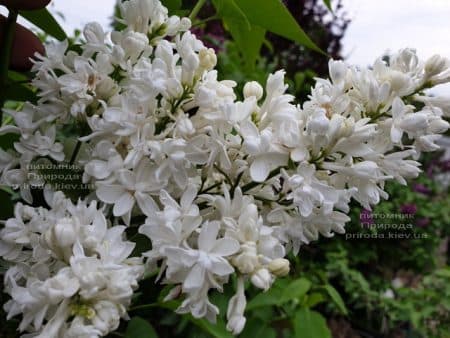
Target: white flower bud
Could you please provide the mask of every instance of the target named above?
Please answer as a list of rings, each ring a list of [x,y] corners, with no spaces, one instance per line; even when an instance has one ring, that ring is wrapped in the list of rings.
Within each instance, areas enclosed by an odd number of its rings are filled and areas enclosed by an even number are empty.
[[[242,332],[246,322],[246,318],[243,316],[232,316],[228,321],[226,326],[227,330],[231,332],[233,335],[237,335]]]
[[[199,51],[199,56],[200,66],[202,69],[209,70],[213,69],[216,65],[217,63],[217,58],[215,52],[212,48],[204,48]]]
[[[86,25],[83,31],[83,34],[87,42],[91,43],[102,44],[104,43],[105,35],[101,25],[99,23],[95,22],[91,22]]]
[[[247,82],[244,86],[243,90],[244,98],[255,97],[256,97],[257,100],[261,99],[263,95],[263,89],[261,85],[258,82],[254,81],[250,81],[252,82]]]
[[[238,277],[238,282],[236,294],[231,298],[228,304],[227,313],[227,320],[228,320],[226,328],[230,331],[235,335],[241,333],[245,325],[246,321],[244,314],[245,309],[247,303],[244,291],[244,280],[242,276]]]
[[[191,120],[186,116],[182,116],[177,122],[176,129],[178,133],[182,136],[190,136],[194,134],[195,133],[195,129],[193,125]]]
[[[423,113],[417,112],[419,113],[412,113],[406,114],[403,118],[399,123],[399,127],[404,130],[408,132],[416,132],[424,130],[428,127],[427,115]]]
[[[142,51],[147,47],[149,43],[148,39],[146,35],[141,33],[129,31],[124,37],[121,44],[123,48],[127,51],[128,55],[132,58],[137,58]]]
[[[432,120],[429,125],[430,131],[434,134],[438,134],[445,133],[449,128],[449,123],[446,121],[440,118],[438,118]]]
[[[61,247],[65,247],[70,246],[75,243],[77,237],[75,228],[75,224],[73,224],[72,219],[68,218],[63,218],[57,223],[53,229],[53,240],[57,243],[51,243]]]
[[[280,277],[285,276],[289,273],[290,269],[290,264],[288,260],[283,258],[278,258],[271,261],[268,266],[269,271],[276,276]]]
[[[448,66],[448,60],[445,58],[439,55],[433,55],[433,56],[429,58],[426,62],[425,67],[426,76],[429,77],[436,75],[444,71]]]
[[[119,325],[120,321],[120,314],[119,309],[120,305],[117,305],[108,301],[100,301],[94,305],[94,309],[96,314],[92,320],[92,324],[100,331],[105,335],[109,332],[116,330]]]
[[[268,269],[264,268],[262,268],[258,270],[251,276],[251,280],[252,284],[258,288],[262,289],[266,292],[270,287],[273,281],[273,278],[270,273]]]
[[[317,133],[315,134],[324,135],[328,130],[328,128],[330,121],[326,116],[326,111],[321,109],[314,112],[311,118],[308,122],[307,124],[307,128],[308,132]]]
[[[242,251],[242,252],[236,256],[232,260],[232,264],[237,267],[240,272],[245,274],[252,273],[259,265],[259,261],[257,253],[256,243],[252,242],[248,242],[240,246]]]

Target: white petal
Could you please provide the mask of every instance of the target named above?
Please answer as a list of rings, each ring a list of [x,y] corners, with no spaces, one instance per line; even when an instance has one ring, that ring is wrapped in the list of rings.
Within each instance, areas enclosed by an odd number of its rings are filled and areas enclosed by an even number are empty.
[[[137,202],[141,210],[146,216],[150,216],[155,215],[155,213],[160,210],[159,209],[157,205],[151,196],[147,194],[140,192],[136,192],[134,196],[135,196]]]
[[[252,179],[256,182],[262,182],[268,177],[270,170],[270,169],[269,165],[264,157],[260,157],[255,159],[251,165],[250,170],[250,174]]]
[[[230,238],[223,238],[216,241],[211,251],[211,253],[213,253],[222,256],[227,256],[231,255],[235,253],[239,250],[240,246],[238,241],[234,239]]]
[[[133,206],[135,201],[133,196],[129,193],[127,192],[123,194],[122,194],[115,204],[113,210],[113,215],[116,216],[120,216],[124,215],[131,210]]]
[[[99,184],[97,189],[96,192],[98,198],[102,201],[106,203],[110,203],[111,204],[116,202],[122,195],[125,191],[123,187],[121,185],[117,185]]]
[[[199,249],[206,252],[210,252],[214,245],[216,241],[217,235],[219,231],[219,223],[217,222],[208,222],[203,225],[198,240],[198,245]]]

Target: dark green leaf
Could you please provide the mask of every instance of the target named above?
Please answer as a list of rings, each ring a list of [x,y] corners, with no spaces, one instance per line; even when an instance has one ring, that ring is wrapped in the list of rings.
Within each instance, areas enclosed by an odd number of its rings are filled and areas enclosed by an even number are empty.
[[[321,314],[317,312],[311,310],[307,308],[301,308],[296,312],[293,323],[295,338],[331,338],[331,334],[328,328],[325,320]]]
[[[190,317],[190,321],[201,328],[205,331],[209,333],[212,337],[219,338],[233,338],[233,335],[229,332],[226,329],[224,322],[219,318],[217,318],[217,323],[213,324],[212,324],[208,321],[205,319],[198,319],[192,317],[192,316],[188,316]]]
[[[182,4],[182,0],[163,0],[161,1],[164,6],[168,8],[169,14],[174,14],[174,12],[180,9],[181,9]]]
[[[253,338],[257,337],[266,338],[276,338],[277,334],[275,330],[268,325],[268,323],[256,318],[250,318],[246,323],[243,332],[238,336],[241,338]]]
[[[18,134],[3,134],[5,135],[0,135],[0,148],[4,150],[12,149],[14,145],[14,143],[19,141],[20,135]]]
[[[28,85],[19,83],[13,83],[9,82],[6,86],[5,91],[5,97],[7,100],[24,102],[27,101],[34,103],[36,103],[38,99],[36,95],[33,91]]]
[[[13,217],[13,203],[11,197],[13,196],[7,192],[3,190],[0,190],[0,200],[2,204],[1,208],[0,209],[0,220],[4,220]]]
[[[156,332],[150,323],[143,319],[139,317],[133,317],[128,324],[125,335],[126,338],[157,338],[158,336]]]
[[[30,11],[19,11],[20,15],[41,29],[46,33],[52,36],[61,41],[67,38],[66,34],[59,24],[46,8],[43,9]]]
[[[331,0],[324,0],[324,2],[327,7],[331,12],[333,11],[331,3]]]
[[[338,292],[332,285],[328,284],[324,286],[324,288],[327,292],[330,297],[337,306],[342,313],[346,315],[348,314],[348,311],[342,298]]]

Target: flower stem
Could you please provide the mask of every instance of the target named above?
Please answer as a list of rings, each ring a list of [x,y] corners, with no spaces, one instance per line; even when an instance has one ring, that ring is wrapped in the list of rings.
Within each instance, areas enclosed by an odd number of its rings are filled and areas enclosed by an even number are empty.
[[[70,165],[74,164],[75,161],[81,147],[82,142],[79,140],[78,139],[76,144],[69,163]]]
[[[15,23],[17,19],[18,14],[18,10],[9,9],[9,14],[7,19],[3,36],[3,45],[1,46],[0,59],[0,126],[3,121],[3,113],[2,109],[4,104],[6,100],[6,86],[8,75],[8,70],[10,63],[11,54],[14,37],[15,29]]]
[[[189,19],[192,21],[196,18],[199,12],[206,2],[206,0],[199,0],[194,7],[191,12],[189,16]]]

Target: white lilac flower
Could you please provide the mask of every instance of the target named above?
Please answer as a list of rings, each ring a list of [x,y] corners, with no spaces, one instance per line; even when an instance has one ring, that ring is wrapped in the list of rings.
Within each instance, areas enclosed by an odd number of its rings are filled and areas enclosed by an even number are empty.
[[[76,205],[65,199],[59,194],[55,194],[53,201],[49,201],[54,208],[50,210],[33,208],[17,204],[14,218],[9,219],[1,233],[0,252],[2,257],[12,265],[5,274],[5,291],[12,297],[4,306],[9,318],[18,314],[24,315],[19,326],[20,331],[28,331],[42,337],[74,336],[76,329],[80,335],[90,333],[89,337],[104,336],[118,327],[121,318],[126,316],[126,308],[129,304],[135,288],[144,271],[140,258],[129,258],[135,244],[123,240],[124,227],[119,226],[109,227],[102,211],[98,209],[95,201],[88,205],[80,201]]]

